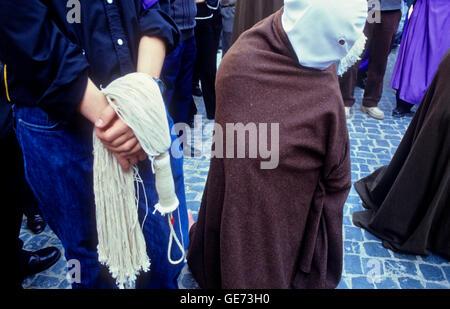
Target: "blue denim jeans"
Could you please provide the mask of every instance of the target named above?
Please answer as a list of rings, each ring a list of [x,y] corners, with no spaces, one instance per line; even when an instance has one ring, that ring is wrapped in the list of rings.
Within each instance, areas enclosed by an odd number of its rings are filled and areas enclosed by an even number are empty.
[[[16,133],[23,152],[26,177],[41,206],[41,210],[50,227],[60,239],[65,250],[65,256],[68,261],[74,259],[80,262],[81,282],[72,284],[72,288],[115,288],[116,286],[107,269],[98,262],[97,247],[98,240],[96,229],[95,208],[93,188],[93,153],[92,138],[93,126],[81,116],[77,116],[71,122],[54,120],[38,107],[15,106],[14,114]],[[139,276],[136,286],[140,288],[177,288],[177,279],[185,263],[170,265],[167,256],[169,237],[169,227],[166,218],[157,213],[152,214],[158,200],[150,160],[139,162],[139,171],[145,185],[149,208],[143,231],[151,264],[149,273]],[[176,192],[180,203],[178,211],[174,211],[175,229],[178,237],[184,241],[184,247],[188,248],[188,224],[183,174],[183,158],[175,159],[172,155],[171,160],[172,171],[174,176]],[[143,193],[140,191],[140,201],[139,214],[141,223],[146,212]],[[173,259],[177,259],[182,253],[174,243],[172,250]],[[176,136],[172,136],[174,143],[178,143]],[[170,126],[173,126],[172,120],[168,117]]]

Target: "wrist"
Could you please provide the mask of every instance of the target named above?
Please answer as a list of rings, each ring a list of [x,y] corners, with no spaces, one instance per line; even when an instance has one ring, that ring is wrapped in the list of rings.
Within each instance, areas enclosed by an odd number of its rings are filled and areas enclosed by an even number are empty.
[[[79,106],[78,111],[87,119],[94,124],[98,119],[103,111],[108,105],[106,98],[102,92],[96,87],[90,79],[89,80],[83,98]]]

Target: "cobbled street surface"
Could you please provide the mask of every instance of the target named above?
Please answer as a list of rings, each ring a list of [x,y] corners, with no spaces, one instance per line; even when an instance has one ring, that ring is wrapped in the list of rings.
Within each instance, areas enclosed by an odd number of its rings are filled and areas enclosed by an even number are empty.
[[[353,186],[344,207],[344,224],[343,228],[344,246],[344,261],[342,277],[338,289],[450,289],[450,262],[436,255],[431,255],[427,257],[398,254],[384,248],[378,238],[352,224],[352,213],[363,210],[360,199]],[[390,56],[383,95],[379,106],[385,113],[385,119],[380,122],[360,112],[363,90],[356,87],[355,94],[357,100],[351,111],[351,118],[347,120],[351,144],[352,183],[368,175],[383,165],[388,165],[411,121],[410,117],[399,119],[391,117],[391,112],[395,105],[395,94],[389,84],[396,57],[396,50]],[[213,122],[206,119],[202,99],[195,97],[199,112],[203,117],[199,118],[193,131],[194,147],[202,154],[195,157],[185,158],[184,165],[187,206],[193,213],[195,219],[197,216],[209,168],[209,159]],[[23,287],[29,289],[70,289],[71,285],[66,278],[68,266],[63,256],[52,268],[24,280]],[[59,240],[48,227],[40,235],[33,235],[26,227],[26,221],[24,220],[20,236],[25,243],[24,248],[28,250],[36,250],[48,246],[55,246],[63,250]],[[198,286],[186,265],[179,278],[179,287],[183,289],[196,289]]]

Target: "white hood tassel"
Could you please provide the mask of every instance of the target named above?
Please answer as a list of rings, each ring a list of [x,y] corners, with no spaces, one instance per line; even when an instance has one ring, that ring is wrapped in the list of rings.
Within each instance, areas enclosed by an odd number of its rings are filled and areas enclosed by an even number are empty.
[[[366,44],[367,38],[363,33],[356,41],[355,43],[348,53],[344,58],[342,58],[338,65],[338,75],[341,76],[350,68],[357,62],[360,60]]]

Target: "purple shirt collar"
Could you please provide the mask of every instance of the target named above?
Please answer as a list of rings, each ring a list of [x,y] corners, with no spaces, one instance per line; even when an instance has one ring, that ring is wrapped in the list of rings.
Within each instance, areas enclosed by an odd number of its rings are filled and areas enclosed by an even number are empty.
[[[152,7],[157,1],[158,3],[158,0],[142,0],[142,4],[144,8],[144,9],[148,9]]]

